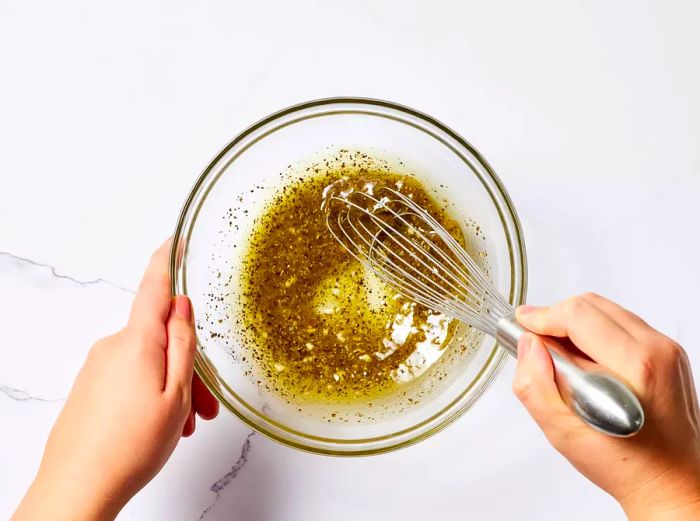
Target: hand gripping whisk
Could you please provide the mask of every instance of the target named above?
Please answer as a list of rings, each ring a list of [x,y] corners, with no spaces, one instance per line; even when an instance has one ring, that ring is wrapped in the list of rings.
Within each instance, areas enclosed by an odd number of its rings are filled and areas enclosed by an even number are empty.
[[[396,190],[386,187],[370,192],[355,191],[327,194],[324,203],[328,228],[341,245],[354,257],[395,290],[422,305],[465,323],[491,336],[512,355],[516,356],[518,339],[526,332],[515,320],[514,310],[457,240],[425,210],[410,198]],[[608,435],[626,437],[638,433],[644,422],[644,412],[635,394],[613,374],[593,362],[573,354],[551,338],[542,337],[554,364],[557,385],[561,395],[575,413],[588,425]]]

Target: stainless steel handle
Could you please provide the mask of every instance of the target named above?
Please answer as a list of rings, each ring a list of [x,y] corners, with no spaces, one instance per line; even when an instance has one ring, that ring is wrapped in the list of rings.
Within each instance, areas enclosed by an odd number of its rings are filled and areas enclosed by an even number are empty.
[[[554,363],[556,382],[562,398],[583,421],[595,429],[609,435],[619,437],[628,437],[634,435],[642,428],[644,421],[644,411],[638,399],[629,387],[604,368],[594,363],[572,354],[550,337],[541,337],[548,349]],[[516,358],[518,340],[526,331],[517,322],[513,313],[497,321],[497,342]]]

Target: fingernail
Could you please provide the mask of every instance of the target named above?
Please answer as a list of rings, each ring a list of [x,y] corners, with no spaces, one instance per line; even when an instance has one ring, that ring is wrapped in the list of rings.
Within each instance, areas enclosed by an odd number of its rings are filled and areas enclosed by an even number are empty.
[[[177,315],[184,319],[188,321],[191,319],[191,304],[189,298],[182,296],[176,296],[175,299],[175,311]]]
[[[520,338],[518,342],[517,353],[519,360],[525,357],[530,350],[532,342],[532,340],[529,334],[525,334]]]
[[[537,306],[527,305],[522,305],[517,308],[517,312],[521,314],[526,314],[534,311],[539,308],[535,307]]]

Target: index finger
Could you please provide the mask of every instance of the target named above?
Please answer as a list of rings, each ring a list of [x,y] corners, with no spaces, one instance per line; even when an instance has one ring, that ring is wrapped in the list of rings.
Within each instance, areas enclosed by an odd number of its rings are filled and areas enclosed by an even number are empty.
[[[590,292],[581,296],[597,307],[602,311],[608,315],[621,326],[629,332],[632,337],[639,338],[649,334],[650,331],[654,331],[652,327],[648,324],[640,317],[622,306],[600,295]]]
[[[624,375],[624,370],[628,365],[633,337],[607,314],[583,297],[574,297],[563,302],[550,307],[539,308],[528,306],[520,306],[516,312],[517,319],[523,327],[538,334],[559,337],[568,337],[576,346],[593,360]]]
[[[161,332],[169,313],[171,296],[170,278],[168,264],[172,239],[170,238],[159,247],[152,256],[141,282],[132,306],[129,321],[129,326],[147,331],[157,328]]]

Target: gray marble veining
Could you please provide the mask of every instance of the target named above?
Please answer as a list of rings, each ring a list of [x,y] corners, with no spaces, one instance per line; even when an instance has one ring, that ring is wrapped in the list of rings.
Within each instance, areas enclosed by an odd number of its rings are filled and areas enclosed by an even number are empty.
[[[28,392],[28,391],[0,384],[0,393],[2,393],[12,400],[21,402],[28,401],[34,401],[52,403],[65,401],[65,398],[47,398],[36,396]]]
[[[0,251],[0,256],[15,260],[17,262],[41,268],[47,268],[53,277],[60,279],[67,280],[81,286],[88,286],[92,285],[105,284],[117,289],[130,293],[136,293],[134,291],[102,278],[84,281],[65,274],[58,273],[55,267],[49,264],[40,262],[29,258],[20,256],[6,251]]]
[[[239,458],[233,465],[230,470],[214,483],[211,485],[210,489],[215,495],[211,503],[204,509],[199,518],[199,521],[203,520],[221,497],[223,491],[232,482],[247,463],[248,461],[248,456],[251,446],[251,438],[255,435],[255,431],[251,431],[247,436],[242,446]]]

